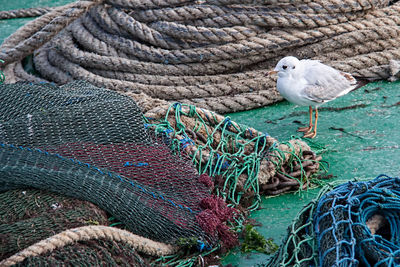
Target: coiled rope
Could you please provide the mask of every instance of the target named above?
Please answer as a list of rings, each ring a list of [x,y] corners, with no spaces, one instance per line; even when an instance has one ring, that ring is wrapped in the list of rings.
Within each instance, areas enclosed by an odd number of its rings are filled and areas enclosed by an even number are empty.
[[[35,67],[43,78],[61,84],[77,79],[87,80],[94,84],[127,93],[138,101],[145,102],[143,106],[145,112],[161,104],[167,109],[168,103],[177,101],[222,113],[246,110],[263,106],[282,100],[275,88],[275,81],[266,75],[266,71],[276,64],[280,57],[290,54],[302,58],[316,58],[341,70],[370,80],[383,79],[395,80],[399,76],[400,38],[400,2],[385,0],[319,0],[315,1],[237,0],[186,1],[180,0],[106,0],[100,1],[81,1],[54,9],[24,26],[4,41],[0,49],[0,56],[5,62],[0,64],[5,70],[8,82],[19,80],[41,81],[41,79],[25,72],[20,62],[23,58],[33,53]]]

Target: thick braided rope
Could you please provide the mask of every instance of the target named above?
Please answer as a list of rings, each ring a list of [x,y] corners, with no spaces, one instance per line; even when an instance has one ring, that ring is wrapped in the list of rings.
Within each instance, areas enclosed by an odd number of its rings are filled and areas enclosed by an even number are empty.
[[[157,107],[145,114],[151,126],[167,134],[179,143],[184,144],[182,149],[196,161],[200,172],[209,172],[215,175],[222,175],[223,179],[235,184],[234,189],[221,185],[222,191],[231,190],[227,196],[230,201],[236,202],[232,197],[235,191],[247,193],[252,191],[258,195],[258,188],[270,195],[279,194],[289,190],[298,190],[301,185],[304,190],[311,182],[306,179],[319,170],[319,162],[322,158],[316,156],[307,144],[300,140],[292,140],[286,143],[280,143],[272,137],[247,126],[240,125],[226,117],[217,114],[211,111],[193,106],[176,103],[172,105],[165,105],[165,103],[158,103]],[[258,165],[256,179],[252,172],[241,171],[237,174],[226,172],[219,173],[218,167],[214,168],[210,166],[218,166],[221,158],[226,159],[240,169],[247,168],[252,169],[253,164]],[[229,136],[236,135],[235,142],[231,143],[227,138],[226,131],[230,132]],[[132,96],[146,102],[142,99],[145,95]],[[294,157],[297,166],[292,165]],[[265,159],[258,162],[256,158]],[[256,200],[253,208],[258,205]],[[264,149],[268,149],[267,153]]]
[[[387,0],[347,0],[289,1],[217,0],[192,2],[184,0],[107,0],[103,3],[99,1],[81,1],[53,10],[23,27],[5,41],[0,48],[0,56],[5,62],[5,76],[10,77],[6,83],[23,79],[38,81],[31,75],[26,74],[19,64],[13,64],[34,51],[35,67],[45,79],[62,84],[77,79],[87,80],[94,84],[123,92],[132,96],[146,94],[147,104],[142,101],[146,112],[162,101],[180,102],[194,105],[222,113],[258,108],[282,100],[275,89],[275,81],[266,75],[267,70],[274,66],[280,58],[289,54],[304,58],[316,58],[343,71],[372,80],[381,79],[397,79],[398,74],[389,63],[398,60],[399,48],[400,3]]]
[[[27,35],[21,35],[21,38],[17,44],[12,42],[13,38],[11,39],[5,40],[1,47],[9,47],[13,44],[16,44],[16,47],[11,48],[5,52],[0,52],[0,57],[5,61],[15,62],[30,54],[37,48],[49,40],[57,33],[66,26],[73,20],[80,16],[88,8],[96,3],[91,1],[80,1],[54,10],[45,17],[51,20],[47,25],[42,22],[36,24],[40,26],[45,25],[38,31],[37,31],[27,38]],[[24,26],[24,29],[31,27],[34,23]],[[14,37],[22,32],[22,30],[13,35]],[[60,17],[58,12],[62,12]]]
[[[272,22],[277,20],[274,18],[269,18],[266,16],[262,16],[262,14],[267,14],[272,16],[283,15],[283,17],[287,16],[287,14],[291,14],[293,19],[301,16],[305,19],[308,15],[317,14],[323,16],[328,14],[332,17],[339,17],[339,12],[357,12],[372,8],[372,6],[366,7],[362,7],[356,4],[354,5],[330,5],[329,8],[325,7],[318,3],[290,4],[272,7],[266,6],[257,6],[243,5],[232,10],[230,7],[206,4],[200,5],[191,5],[172,8],[166,8],[143,10],[139,10],[132,13],[132,16],[143,22],[154,22],[158,19],[171,22],[186,21],[194,21],[202,19],[210,19],[227,17],[217,21],[222,21],[226,20],[225,24],[234,23],[236,18],[238,20],[245,19],[241,22],[254,23],[261,23],[263,22],[249,20],[253,16],[257,16],[261,19]],[[299,10],[303,11],[300,14]],[[316,23],[323,23],[322,21]],[[287,20],[288,18],[283,18]]]
[[[149,255],[158,257],[172,254],[176,252],[176,247],[148,239],[131,233],[125,230],[106,226],[85,226],[67,230],[34,244],[10,257],[0,262],[0,266],[11,266],[21,262],[28,257],[32,257],[44,254],[65,246],[81,241],[104,239],[112,241],[118,241],[126,243],[130,245],[139,252]]]
[[[8,49],[13,47],[24,40],[28,38],[49,23],[51,20],[60,15],[65,8],[68,8],[68,4],[67,6],[64,6],[57,8],[51,12],[48,13],[34,20],[29,22],[12,34],[12,35],[5,39],[1,46],[4,50]]]

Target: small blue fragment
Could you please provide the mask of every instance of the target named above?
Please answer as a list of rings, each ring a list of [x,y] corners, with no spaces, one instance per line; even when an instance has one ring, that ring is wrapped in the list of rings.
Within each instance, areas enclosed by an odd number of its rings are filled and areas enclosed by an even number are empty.
[[[197,247],[200,252],[201,252],[205,250],[206,246],[201,240],[197,240]]]
[[[148,166],[148,163],[143,162],[140,162],[133,164],[133,166],[138,167],[144,166]]]

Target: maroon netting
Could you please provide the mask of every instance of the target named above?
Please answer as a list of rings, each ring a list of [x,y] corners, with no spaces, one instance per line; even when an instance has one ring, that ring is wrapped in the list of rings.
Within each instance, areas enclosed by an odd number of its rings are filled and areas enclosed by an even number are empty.
[[[132,143],[100,144],[76,142],[62,145],[52,146],[44,146],[40,148],[50,153],[58,154],[64,157],[73,158],[82,162],[117,173],[129,180],[137,182],[143,185],[149,186],[159,191],[163,192],[163,196],[169,199],[174,199],[176,205],[182,205],[189,208],[193,211],[200,211],[199,201],[211,195],[209,189],[195,178],[199,176],[189,158],[184,155],[176,155],[164,144],[144,144]],[[170,207],[169,203],[164,203],[165,206]],[[177,194],[182,198],[176,199]],[[212,180],[207,176],[210,181]]]

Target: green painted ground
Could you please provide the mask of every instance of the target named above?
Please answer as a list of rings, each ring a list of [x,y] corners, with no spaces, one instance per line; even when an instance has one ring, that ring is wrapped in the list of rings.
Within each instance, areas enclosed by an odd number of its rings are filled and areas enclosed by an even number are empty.
[[[333,174],[335,179],[346,180],[354,178],[373,178],[382,173],[392,176],[400,176],[400,133],[399,129],[400,113],[400,82],[390,83],[378,82],[370,84],[335,101],[327,104],[321,109],[318,127],[318,136],[312,141],[326,149],[323,153],[323,159],[330,164],[329,173]],[[241,123],[246,124],[261,131],[266,132],[282,141],[290,139],[292,135],[296,135],[296,130],[300,123],[307,124],[307,107],[296,107],[286,102],[282,102],[268,107],[250,111],[230,114],[231,118]],[[286,229],[302,206],[316,196],[317,188],[301,194],[288,194],[277,197],[264,199],[260,209],[254,212],[251,216],[263,225],[256,228],[267,238],[273,238],[278,245],[286,233]],[[265,261],[270,256],[258,253],[242,254],[236,250],[225,257],[224,263],[230,263],[236,266],[251,266]],[[71,0],[42,0],[38,1],[30,0],[1,2],[0,10],[7,10],[32,7],[55,6],[71,2]],[[31,19],[13,19],[11,20],[0,20],[0,42],[25,23]]]
[[[73,2],[75,1],[70,0],[13,0],[2,0],[0,3],[0,11],[3,11],[23,8],[44,7],[53,7],[62,5]],[[0,43],[2,43],[4,39],[10,35],[14,32],[20,27],[31,20],[31,18],[24,18],[22,19],[18,19],[0,20]]]
[[[376,82],[368,85],[323,106],[320,110],[318,126],[318,135],[312,141],[326,149],[323,153],[323,159],[330,164],[329,173],[334,175],[336,180],[348,180],[354,178],[374,178],[380,174],[384,173],[390,176],[400,176],[400,133],[399,129],[400,117],[400,82]],[[267,133],[281,141],[290,139],[292,135],[297,135],[296,130],[300,122],[304,124],[308,123],[308,107],[297,107],[285,101],[268,107],[250,111],[230,114],[232,119]],[[264,198],[260,210],[253,212],[251,218],[255,219],[263,225],[256,229],[267,238],[273,238],[278,245],[286,234],[286,229],[303,205],[316,196],[318,188],[301,194],[288,194],[272,198]],[[231,263],[236,266],[251,266],[257,263],[265,262],[270,256],[258,253],[242,254],[236,251],[226,256],[224,263]]]

